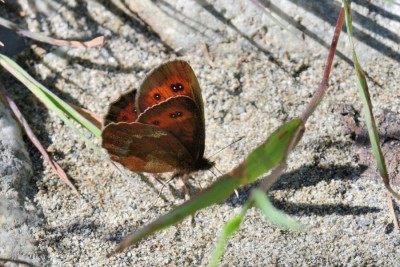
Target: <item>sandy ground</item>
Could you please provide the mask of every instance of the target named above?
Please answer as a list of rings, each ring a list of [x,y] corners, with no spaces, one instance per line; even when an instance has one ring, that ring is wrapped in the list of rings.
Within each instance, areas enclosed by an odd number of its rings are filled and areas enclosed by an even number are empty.
[[[107,1],[38,1],[27,17],[17,20],[22,26],[60,38],[81,39],[104,35],[107,41],[103,47],[87,49],[70,49],[39,45],[46,50],[40,57],[30,50],[18,57],[18,62],[37,79],[63,99],[103,115],[112,100],[125,91],[138,87],[148,71],[165,60],[180,56],[191,63],[202,88],[206,117],[206,157],[210,157],[222,173],[227,172],[239,163],[275,129],[285,122],[301,114],[319,84],[328,50],[322,44],[329,43],[340,3],[323,8],[309,2],[296,1],[277,3],[269,7],[274,16],[289,24],[291,19],[283,20],[285,14],[307,29],[304,41],[287,32],[293,27],[282,28],[248,1],[241,1],[243,13],[237,13],[223,1],[215,1],[209,4],[226,17],[227,30],[220,35],[225,37],[213,44],[207,31],[203,31],[214,67],[210,65],[198,44],[179,55],[142,21],[131,17]],[[20,192],[20,207],[27,214],[20,223],[33,246],[9,249],[14,232],[1,232],[3,251],[0,257],[19,258],[40,266],[206,266],[223,223],[239,212],[254,184],[239,190],[239,199],[233,196],[223,202],[198,212],[195,216],[195,227],[185,222],[154,235],[116,256],[107,259],[105,255],[113,249],[123,237],[159,217],[183,202],[183,195],[175,183],[159,197],[160,184],[152,184],[148,176],[127,171],[125,176],[118,173],[92,151],[53,113],[46,110],[23,86],[8,78],[5,84],[44,145],[72,179],[82,195],[79,199],[52,171],[32,145],[26,142],[34,174],[22,191],[15,185],[14,190]],[[257,209],[251,209],[239,230],[231,237],[220,266],[397,266],[400,261],[400,232],[394,229],[387,210],[385,189],[377,174],[365,176],[352,149],[352,139],[344,134],[335,107],[342,102],[361,109],[353,68],[345,58],[350,56],[347,38],[343,31],[339,48],[343,56],[336,59],[326,97],[309,121],[303,138],[289,160],[289,168],[269,194],[275,205],[308,226],[304,233],[284,230],[268,222]],[[363,67],[370,76],[371,95],[375,108],[386,108],[398,114],[400,105],[398,32],[400,7],[396,4],[367,4],[355,0],[357,35],[356,41]],[[193,174],[189,186],[192,193],[198,192],[217,178],[211,171]],[[178,0],[176,12],[195,12],[181,6]],[[242,25],[255,20],[253,33]],[[242,140],[213,155],[242,136]],[[215,25],[213,33],[219,33],[219,25]]]

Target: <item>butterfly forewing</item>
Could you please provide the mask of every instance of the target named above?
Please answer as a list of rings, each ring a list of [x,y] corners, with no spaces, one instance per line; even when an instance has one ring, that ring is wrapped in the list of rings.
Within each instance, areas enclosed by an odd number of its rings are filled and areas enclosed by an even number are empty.
[[[182,60],[174,60],[165,63],[152,70],[143,82],[140,88],[140,93],[137,98],[137,105],[142,112],[147,108],[164,101],[169,98],[174,96],[183,95],[187,96],[193,99],[203,115],[203,103],[199,84],[193,70],[187,62]]]
[[[171,97],[167,100],[148,109],[138,117],[138,121],[145,124],[154,125],[169,132],[180,141],[189,152],[195,161],[204,154],[204,130],[199,122],[201,119],[201,114],[193,100],[185,96]]]

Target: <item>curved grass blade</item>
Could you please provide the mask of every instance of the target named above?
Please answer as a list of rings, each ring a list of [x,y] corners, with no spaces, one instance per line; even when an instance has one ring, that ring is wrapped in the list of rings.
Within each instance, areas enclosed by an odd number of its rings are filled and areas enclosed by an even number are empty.
[[[217,241],[216,246],[211,255],[209,266],[214,267],[218,266],[218,262],[222,255],[229,237],[238,229],[246,214],[249,209],[254,206],[257,206],[268,220],[273,223],[288,229],[297,230],[303,230],[304,226],[294,219],[285,213],[275,208],[271,202],[266,195],[265,192],[259,189],[254,189],[251,194],[250,198],[243,207],[240,214],[225,223],[223,230],[220,236]]]
[[[252,192],[252,200],[254,201],[253,205],[257,206],[262,212],[267,219],[268,220],[275,224],[283,227],[288,229],[297,230],[303,230],[304,226],[296,220],[291,217],[285,213],[275,208],[271,202],[268,198],[265,192],[259,189],[254,189]]]
[[[97,137],[100,137],[101,133],[101,130],[77,112],[71,107],[45,87],[38,82],[24,70],[16,63],[5,55],[0,54],[0,64],[15,77],[21,82],[44,104],[50,109],[54,111],[60,119],[61,119],[79,136],[99,155],[102,156],[101,150],[97,147],[88,139],[81,132],[71,121],[67,116],[73,119],[84,127]]]
[[[211,255],[209,266],[212,267],[217,267],[218,265],[219,260],[221,257],[224,251],[226,243],[228,239],[239,227],[252,203],[250,202],[246,202],[246,203],[243,207],[240,214],[234,217],[227,222],[225,224],[223,228],[222,232],[217,241],[216,246]]]
[[[0,85],[0,96],[3,95],[3,97],[8,104],[17,119],[20,123],[24,129],[27,135],[31,141],[43,156],[45,160],[49,162],[50,165],[60,178],[73,190],[75,194],[80,195],[76,188],[69,179],[67,175],[58,163],[51,158],[36,136],[23,116],[19,109],[15,103],[8,95],[5,89],[1,83]]]
[[[336,50],[341,31],[344,21],[344,11],[342,7],[339,12],[338,17],[335,28],[334,35],[333,35],[329,52],[324,68],[323,77],[317,90],[314,94],[312,98],[309,102],[306,108],[303,112],[301,117],[305,123],[322,100],[328,88],[329,77],[331,72],[332,65],[334,57],[338,52]]]
[[[362,101],[363,105],[364,116],[366,120],[367,127],[370,141],[375,159],[377,163],[378,170],[383,180],[385,186],[388,190],[395,197],[400,200],[400,195],[391,187],[384,157],[381,149],[379,144],[379,140],[378,133],[374,117],[373,118],[372,105],[369,94],[368,85],[364,73],[361,66],[358,61],[352,37],[352,22],[350,5],[347,0],[343,0],[345,12],[345,18],[346,24],[348,31],[348,36],[349,42],[352,48],[353,59],[357,77],[357,81],[360,97]]]
[[[126,238],[109,256],[119,252],[131,245],[156,232],[166,227],[176,224],[188,216],[201,209],[224,200],[233,193],[236,188],[250,183],[256,180],[259,176],[275,167],[285,158],[285,154],[294,134],[298,132],[299,127],[304,128],[302,120],[297,118],[288,122],[273,132],[265,142],[249,154],[248,158],[238,166],[230,172],[221,177],[213,184],[208,188],[168,213],[158,218],[158,219],[142,228]]]

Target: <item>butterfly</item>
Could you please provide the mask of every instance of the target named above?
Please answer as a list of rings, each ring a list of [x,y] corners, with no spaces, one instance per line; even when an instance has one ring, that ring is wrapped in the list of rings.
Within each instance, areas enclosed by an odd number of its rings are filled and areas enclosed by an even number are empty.
[[[197,79],[190,65],[185,61],[177,59],[162,64],[151,71],[141,85],[139,90],[133,90],[128,92],[111,104],[109,110],[104,119],[104,124],[102,132],[102,147],[106,149],[111,159],[121,164],[132,171],[153,173],[172,172],[186,174],[196,171],[210,169],[214,164],[204,157],[205,143],[205,131],[204,108],[200,87]]]

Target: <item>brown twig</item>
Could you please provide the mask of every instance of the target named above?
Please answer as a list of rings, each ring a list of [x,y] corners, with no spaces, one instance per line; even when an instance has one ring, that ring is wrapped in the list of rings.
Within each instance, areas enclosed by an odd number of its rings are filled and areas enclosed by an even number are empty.
[[[45,43],[47,43],[53,45],[61,46],[80,47],[90,47],[102,45],[104,42],[104,36],[97,37],[88,41],[83,42],[77,41],[71,41],[52,38],[44,35],[40,33],[36,33],[25,30],[20,28],[15,24],[9,21],[2,18],[0,18],[0,25],[1,25],[22,35],[31,39]]]
[[[304,123],[306,122],[309,117],[313,112],[323,98],[323,97],[327,90],[327,87],[333,61],[336,50],[337,45],[344,22],[344,14],[345,16],[344,8],[342,7],[339,14],[334,33],[331,43],[331,47],[328,56],[323,75],[323,78],[316,92],[303,113],[301,117]]]
[[[390,213],[390,215],[393,221],[394,227],[396,230],[400,230],[399,225],[394,208],[392,194],[389,192],[387,192],[387,202]]]
[[[2,94],[2,97],[6,102],[13,112],[15,116],[25,131],[28,137],[40,152],[53,169],[64,182],[72,189],[75,194],[80,195],[76,188],[68,178],[67,174],[64,171],[49,155],[46,150],[42,145],[26,121],[19,109],[15,103],[8,95],[5,89],[1,83],[0,85],[0,94]]]
[[[208,48],[206,43],[205,42],[201,42],[200,44],[200,48],[203,54],[204,55],[207,62],[211,67],[216,68],[218,67],[212,60],[210,56]]]

